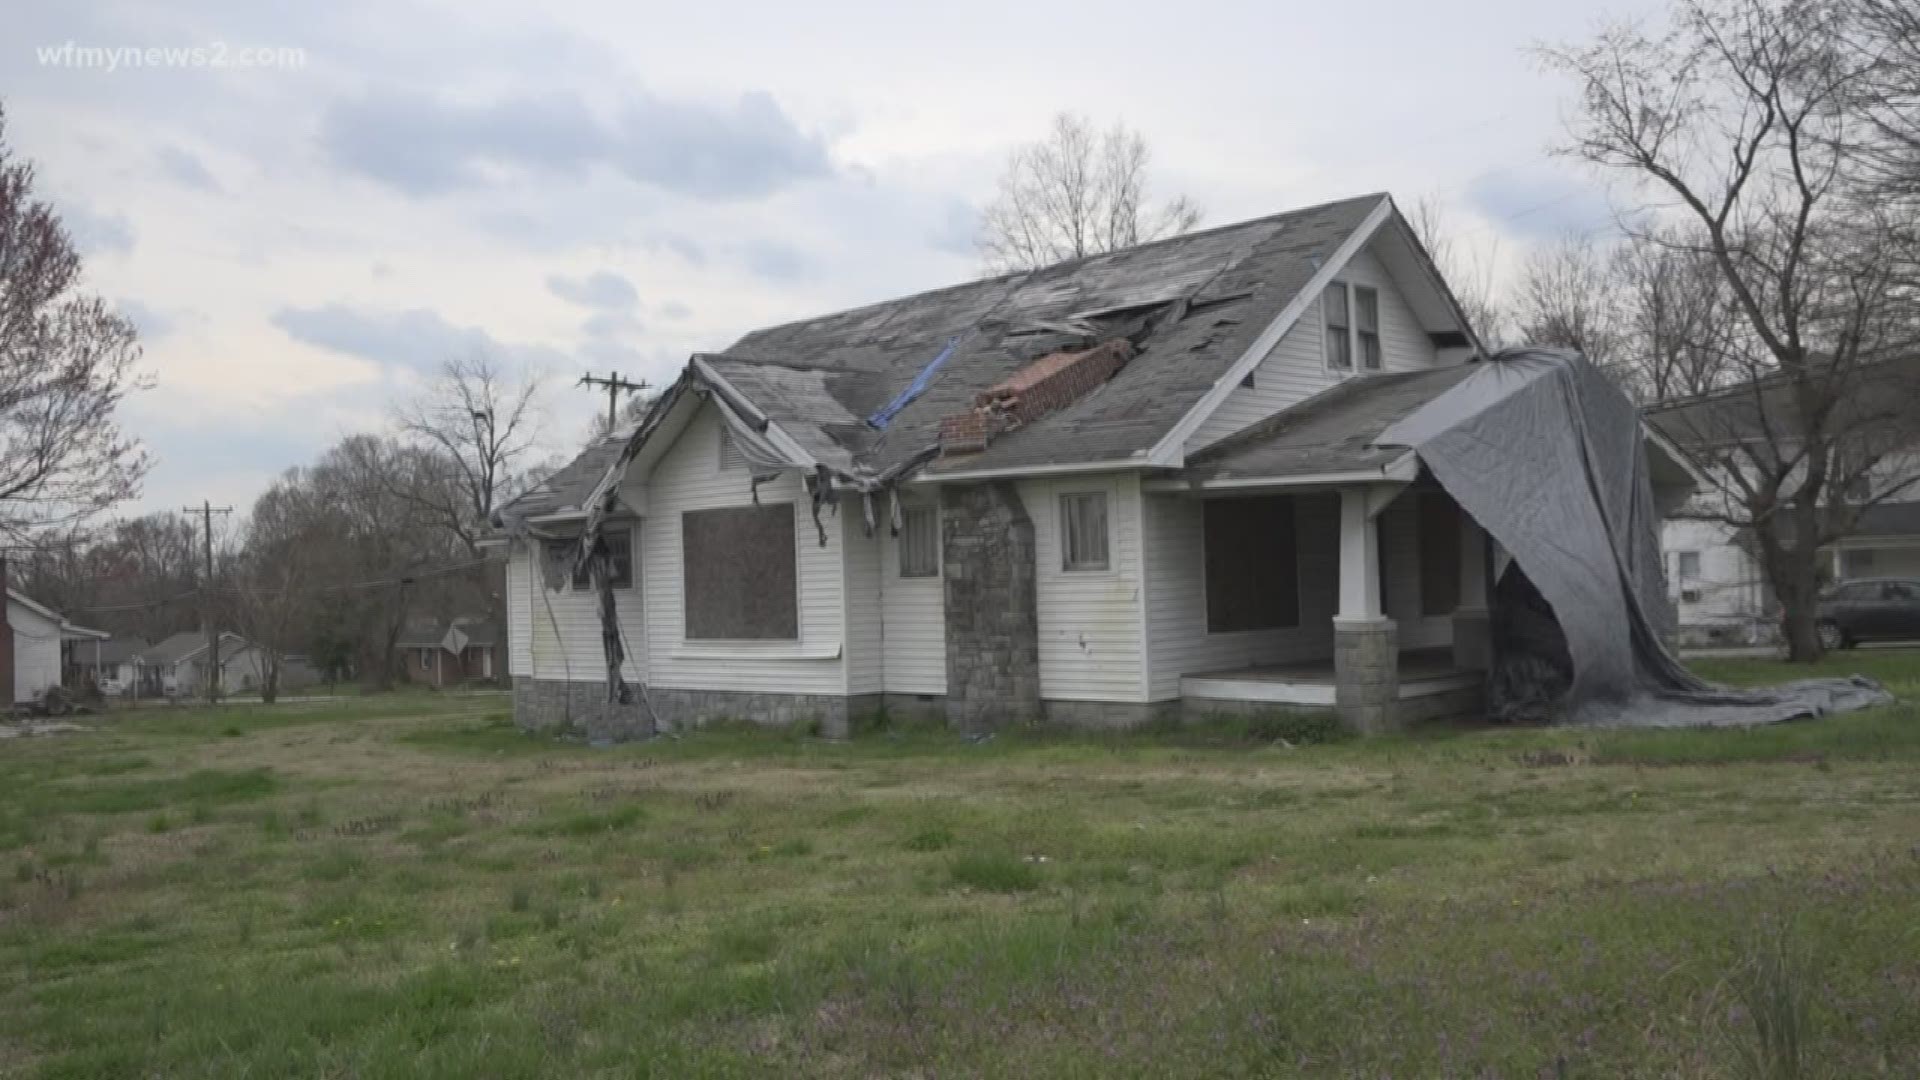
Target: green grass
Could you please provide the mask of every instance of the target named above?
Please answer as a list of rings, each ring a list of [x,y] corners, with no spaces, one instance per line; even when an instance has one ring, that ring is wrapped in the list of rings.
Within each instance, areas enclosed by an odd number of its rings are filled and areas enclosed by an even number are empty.
[[[112,716],[82,735],[12,741],[0,757],[0,1075],[33,1077],[206,1076],[1457,1076],[1902,1077],[1920,1075],[1920,717],[1914,705],[1752,731],[1427,730],[1391,739],[1348,741],[1312,718],[1280,715],[1096,736],[1023,729],[970,745],[939,729],[874,717],[851,743],[732,727],[607,751],[519,734],[493,701],[422,695],[275,707],[155,710]],[[1917,654],[1866,649],[1827,660],[1818,674],[1864,672],[1920,697]],[[1751,685],[1811,672],[1748,661],[1701,664],[1711,678]]]

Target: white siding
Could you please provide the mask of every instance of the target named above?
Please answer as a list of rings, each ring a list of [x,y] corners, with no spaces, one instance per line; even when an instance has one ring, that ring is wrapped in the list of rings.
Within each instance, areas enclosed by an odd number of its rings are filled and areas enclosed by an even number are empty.
[[[1147,700],[1142,608],[1144,579],[1140,521],[1141,497],[1137,474],[1119,474],[1082,478],[1020,481],[1019,493],[1035,528],[1040,678],[1042,699],[1132,701]],[[1108,494],[1109,536],[1109,570],[1064,572],[1060,544],[1060,494],[1099,490]]]
[[[1418,496],[1403,493],[1384,508],[1376,520],[1379,533],[1382,573],[1386,583],[1386,615],[1396,621],[1399,648],[1403,649],[1430,648],[1450,645],[1452,640],[1452,613],[1435,616],[1422,616],[1422,584],[1420,558]]]
[[[710,408],[693,418],[655,467],[649,480],[640,543],[647,611],[648,656],[652,683],[663,688],[823,694],[844,694],[847,682],[842,660],[845,607],[842,585],[845,567],[841,536],[849,524],[846,515],[825,513],[826,545],[819,544],[807,494],[797,474],[788,473],[759,487],[760,503],[794,503],[799,640],[716,643],[685,641],[681,516],[684,511],[753,505],[747,471],[719,469],[717,418]]]
[[[1683,626],[1745,621],[1762,616],[1763,576],[1758,564],[1733,541],[1733,534],[1726,526],[1711,522],[1677,520],[1665,522],[1662,531],[1663,568],[1667,577],[1668,596],[1675,601],[1677,620]],[[1677,580],[1677,555],[1685,550],[1700,554],[1700,575],[1696,581],[1684,583]],[[1683,600],[1683,592],[1691,590],[1698,599]]]
[[[7,618],[13,633],[15,683],[14,702],[21,703],[37,700],[50,688],[60,684],[60,629],[59,624],[18,603],[8,601]]]
[[[883,504],[876,502],[874,509],[876,523],[875,536],[867,536],[864,509],[860,498],[842,499],[840,518],[844,524],[843,543],[844,548],[846,650],[845,663],[848,694],[872,694],[883,690],[883,626],[881,562],[882,538],[888,531]]]
[[[507,609],[509,629],[509,676],[530,677],[533,672],[531,649],[532,639],[532,610],[536,600],[530,586],[532,572],[529,546],[519,540],[511,544],[507,572]]]
[[[1186,443],[1186,452],[1192,452],[1336,384],[1342,377],[1327,370],[1322,342],[1322,316],[1317,299],[1255,370],[1253,387],[1238,387]],[[1403,371],[1435,366],[1439,362],[1437,352],[1387,271],[1370,250],[1363,250],[1349,263],[1339,280],[1379,289],[1383,370]]]
[[[891,693],[942,695],[946,693],[946,649],[944,607],[944,581],[941,576],[901,578],[898,540],[882,529],[879,568],[884,616],[884,689]],[[937,496],[920,495],[922,502],[937,504]]]
[[[1181,675],[1332,656],[1332,619],[1337,607],[1338,557],[1338,501],[1335,495],[1298,496],[1295,517],[1300,574],[1300,621],[1296,628],[1212,634],[1207,628],[1202,500],[1185,496],[1152,494],[1145,497],[1146,622],[1152,701],[1179,697]]]
[[[597,598],[591,590],[575,590],[563,579],[557,589],[549,588],[539,562],[524,551],[516,551],[509,566],[509,616],[513,626],[511,673],[547,680],[602,681],[606,673]],[[622,668],[624,678],[636,681],[648,681],[648,640],[644,632],[644,592],[636,568],[635,588],[616,590],[616,608],[628,656]],[[629,520],[609,523],[607,529],[624,528],[633,530],[636,561],[645,558],[641,524]]]

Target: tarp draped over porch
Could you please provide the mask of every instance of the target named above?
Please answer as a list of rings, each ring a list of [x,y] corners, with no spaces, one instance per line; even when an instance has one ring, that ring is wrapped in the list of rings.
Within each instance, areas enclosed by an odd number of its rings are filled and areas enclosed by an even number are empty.
[[[1877,683],[1863,677],[1804,680],[1766,689],[1733,690],[1711,685],[1685,669],[1665,646],[1661,632],[1672,624],[1658,546],[1658,521],[1639,411],[1587,360],[1563,349],[1506,349],[1450,388],[1382,432],[1376,444],[1408,447],[1468,514],[1495,538],[1551,608],[1553,620],[1509,620],[1506,647],[1496,657],[1490,689],[1496,714],[1504,703],[1496,695],[1527,692],[1512,675],[1528,662],[1571,664],[1571,680],[1558,704],[1562,719],[1579,724],[1668,727],[1750,725],[1856,709],[1892,699]],[[1496,589],[1496,603],[1512,603],[1513,589]],[[1538,627],[1515,638],[1514,626]],[[1564,641],[1550,641],[1554,623]]]

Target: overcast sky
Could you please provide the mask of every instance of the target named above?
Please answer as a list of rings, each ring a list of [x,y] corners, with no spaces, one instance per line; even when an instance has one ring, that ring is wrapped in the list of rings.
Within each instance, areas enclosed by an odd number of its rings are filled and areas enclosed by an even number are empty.
[[[1603,17],[1644,11],[1649,5],[1581,0],[1405,0],[1332,4],[1110,2],[1101,6],[1017,0],[931,6],[899,3],[357,2],[272,5],[251,0],[29,3],[8,15],[0,77],[13,149],[39,163],[41,193],[57,202],[87,257],[89,284],[140,324],[153,388],[134,397],[124,419],[159,459],[138,510],[210,499],[244,508],[282,468],[305,463],[344,433],[385,425],[388,407],[450,353],[480,348],[548,376],[548,446],[559,454],[577,440],[598,400],[571,386],[585,368],[667,382],[692,351],[719,349],[749,328],[953,282],[978,272],[972,232],[1010,146],[1037,137],[1060,109],[1132,124],[1152,143],[1157,188],[1190,194],[1214,225],[1371,190],[1441,199],[1460,238],[1510,266],[1532,243],[1609,223],[1608,190],[1577,165],[1549,157],[1570,92],[1527,53],[1533,43],[1586,37]],[[74,47],[202,49],[225,66],[84,67]]]

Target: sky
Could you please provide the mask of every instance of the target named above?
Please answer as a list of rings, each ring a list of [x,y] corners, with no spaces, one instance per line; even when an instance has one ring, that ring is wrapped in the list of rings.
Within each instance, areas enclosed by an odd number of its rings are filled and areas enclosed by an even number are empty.
[[[1011,148],[1040,136],[1060,110],[1134,127],[1152,146],[1154,190],[1189,195],[1216,225],[1360,193],[1388,190],[1404,208],[1435,200],[1459,246],[1498,277],[1560,234],[1607,229],[1611,216],[1606,179],[1553,154],[1572,88],[1536,61],[1534,45],[1586,39],[1608,18],[1644,16],[1650,5],[1598,0],[1359,0],[1340,5],[1112,0],[1092,19],[1083,4],[1014,0],[939,6],[821,0],[805,3],[504,2],[177,0],[168,3],[23,0],[0,44],[0,90],[12,149],[37,163],[39,193],[56,204],[86,259],[86,287],[117,305],[141,330],[147,388],[129,398],[121,420],[156,460],[132,513],[209,501],[243,509],[285,468],[306,464],[348,432],[380,429],[448,356],[483,349],[512,370],[543,377],[542,453],[566,456],[606,399],[574,386],[585,370],[667,384],[692,352],[720,350],[749,329],[961,281],[981,272],[974,231]]]

